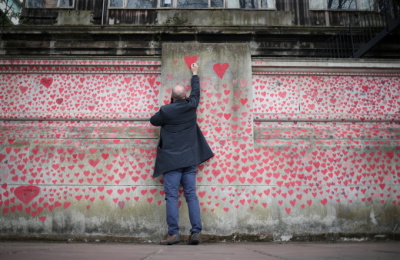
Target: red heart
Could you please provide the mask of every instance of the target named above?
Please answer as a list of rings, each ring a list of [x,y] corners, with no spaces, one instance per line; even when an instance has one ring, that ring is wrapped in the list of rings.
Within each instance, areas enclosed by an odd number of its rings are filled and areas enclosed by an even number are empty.
[[[17,198],[24,203],[27,204],[31,201],[39,194],[40,190],[40,188],[36,186],[20,186],[15,189],[14,193]]]
[[[153,87],[155,82],[156,78],[147,78],[147,80],[151,87]]]
[[[279,92],[278,95],[282,98],[284,98],[285,97],[287,93],[285,92]]]
[[[23,95],[28,89],[28,87],[20,86],[19,88]]]
[[[214,64],[213,68],[215,72],[221,79],[223,78],[225,73],[229,66],[229,64],[227,63],[219,64],[221,63],[218,63]]]
[[[196,56],[186,56],[185,55],[184,60],[188,68],[191,69],[191,65],[197,61],[198,57]]]
[[[53,78],[42,78],[40,82],[41,84],[47,88],[49,88],[53,82]]]
[[[96,167],[97,165],[100,161],[99,159],[89,159],[89,163],[91,166]]]

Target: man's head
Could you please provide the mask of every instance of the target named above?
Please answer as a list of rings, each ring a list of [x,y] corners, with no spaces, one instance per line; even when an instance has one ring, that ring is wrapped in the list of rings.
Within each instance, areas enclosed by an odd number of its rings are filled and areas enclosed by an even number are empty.
[[[175,101],[185,99],[187,97],[186,94],[186,90],[183,86],[179,85],[177,85],[172,88],[172,99]]]

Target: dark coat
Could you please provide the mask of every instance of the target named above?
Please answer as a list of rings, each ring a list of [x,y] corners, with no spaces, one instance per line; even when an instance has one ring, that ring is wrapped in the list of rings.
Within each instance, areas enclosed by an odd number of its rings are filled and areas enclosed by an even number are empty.
[[[153,177],[157,177],[166,172],[180,168],[198,165],[214,156],[214,155],[206,140],[197,124],[197,119],[196,110],[199,104],[200,96],[200,84],[198,75],[194,75],[191,80],[191,93],[188,99],[179,100],[167,105],[162,106],[159,111],[154,114],[150,120],[151,124],[155,126],[161,126],[160,137],[157,149],[157,155]]]

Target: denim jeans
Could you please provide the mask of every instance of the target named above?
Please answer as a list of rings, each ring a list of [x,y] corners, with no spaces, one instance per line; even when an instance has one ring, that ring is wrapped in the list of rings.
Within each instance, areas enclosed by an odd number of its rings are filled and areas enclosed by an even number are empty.
[[[173,170],[163,174],[163,178],[165,195],[166,203],[166,210],[168,229],[168,234],[172,235],[179,234],[179,212],[178,201],[179,191],[180,185],[182,185],[188,208],[190,222],[192,227],[190,232],[201,232],[202,227],[199,202],[196,191],[196,166],[189,167]]]

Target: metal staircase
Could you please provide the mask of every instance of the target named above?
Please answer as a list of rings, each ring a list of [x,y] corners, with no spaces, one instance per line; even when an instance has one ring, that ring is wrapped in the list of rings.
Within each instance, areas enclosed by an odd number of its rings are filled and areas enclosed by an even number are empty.
[[[391,0],[377,0],[374,12],[355,13],[350,17],[348,25],[344,31],[338,34],[333,36],[326,41],[321,48],[317,49],[314,57],[341,58],[360,58],[374,46],[378,43],[394,30],[400,26],[400,22],[399,7]]]

